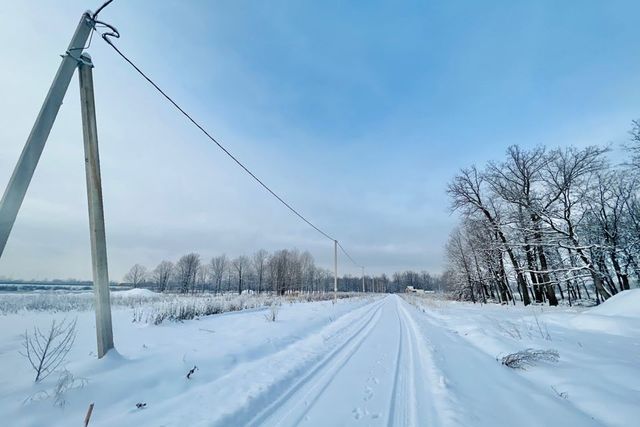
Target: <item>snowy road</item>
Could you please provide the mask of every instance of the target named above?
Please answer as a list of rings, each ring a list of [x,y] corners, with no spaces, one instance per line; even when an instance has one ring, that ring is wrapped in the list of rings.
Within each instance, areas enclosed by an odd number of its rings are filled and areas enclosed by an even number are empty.
[[[342,315],[320,330],[296,341],[282,349],[255,360],[237,365],[227,374],[192,388],[182,396],[153,407],[152,411],[163,418],[167,426],[187,422],[191,425],[310,426],[368,425],[395,426],[451,425],[449,396],[442,391],[446,388],[444,380],[433,363],[432,354],[414,318],[418,313],[399,296],[387,296]],[[209,407],[211,401],[216,403],[213,412],[193,409]]]
[[[373,305],[372,309],[363,315],[345,341],[314,366],[292,387],[253,419],[252,425],[292,426],[310,424],[350,425],[361,419],[369,425],[408,425],[433,424],[435,414],[432,397],[429,392],[429,383],[421,344],[412,321],[399,298],[386,299]]]

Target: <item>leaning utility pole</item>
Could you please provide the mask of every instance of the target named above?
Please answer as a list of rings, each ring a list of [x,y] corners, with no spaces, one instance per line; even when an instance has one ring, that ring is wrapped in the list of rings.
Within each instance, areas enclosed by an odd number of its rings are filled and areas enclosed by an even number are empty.
[[[334,239],[334,302],[337,301],[337,289],[338,273],[337,252],[338,241]]]
[[[0,256],[2,255],[20,207],[22,203],[49,134],[62,104],[63,99],[79,61],[84,46],[93,27],[89,22],[93,22],[88,13],[84,13],[81,19],[56,74],[53,82],[48,92],[8,184],[0,204]]]
[[[89,36],[96,22],[88,10],[82,16],[56,74],[20,156],[0,203],[0,257],[1,257],[50,132],[52,128],[75,70],[80,67],[80,79],[83,128],[87,182],[93,274],[93,283],[96,302],[96,323],[98,346],[98,358],[103,357],[113,345],[107,266],[107,261],[102,203],[102,194],[100,178],[93,86],[91,71],[92,65],[89,55],[82,55]]]

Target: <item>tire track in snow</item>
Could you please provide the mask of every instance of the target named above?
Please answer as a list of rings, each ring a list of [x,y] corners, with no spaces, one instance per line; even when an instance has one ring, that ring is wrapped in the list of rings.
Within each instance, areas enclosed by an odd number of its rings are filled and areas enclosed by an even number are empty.
[[[396,296],[399,312],[406,330],[411,349],[413,388],[412,400],[413,404],[413,418],[410,425],[455,425],[454,421],[449,415],[448,409],[454,400],[446,386],[446,380],[442,373],[435,364],[433,350],[428,344],[427,340],[420,332],[415,320],[405,306],[406,301]]]
[[[319,385],[323,386],[314,394],[313,403],[318,398],[330,383],[333,377],[348,361],[375,326],[380,316],[380,312],[384,303],[384,299],[372,304],[372,308],[360,316],[355,325],[356,331],[341,339],[341,343],[328,354],[313,364],[309,372],[296,381],[274,401],[262,408],[251,405],[242,409],[244,413],[259,413],[242,424],[252,426],[262,425],[272,417],[283,405],[287,404],[300,389],[311,383],[311,390],[295,403],[292,409],[286,413],[285,417],[295,410],[299,404],[305,402],[304,397],[310,396]],[[334,334],[338,336],[346,330],[354,328],[354,322]],[[263,392],[265,398],[271,394],[278,383]],[[297,418],[302,419],[312,405],[308,405],[304,410],[302,416]],[[218,425],[229,425],[229,419],[223,421]],[[293,380],[284,379],[280,382],[288,382]],[[260,402],[259,398],[253,402]],[[276,424],[281,423],[281,418]],[[241,421],[237,419],[233,422]]]
[[[435,412],[427,383],[430,379],[425,374],[425,368],[422,363],[423,356],[419,349],[420,344],[408,318],[408,314],[401,306],[402,302],[399,298],[394,297],[400,332],[398,350],[398,356],[396,362],[396,375],[390,403],[387,424],[389,426],[412,426],[425,425],[427,420],[433,420]]]
[[[389,404],[387,425],[392,426],[397,418],[403,418],[400,411],[395,408],[398,406],[398,390],[402,387],[401,383],[401,367],[404,336],[404,330],[402,321],[400,317],[400,313],[396,310],[399,331],[398,336],[397,355],[395,361],[394,385],[391,394],[391,399]]]
[[[326,365],[322,363],[317,366],[321,370],[317,374],[313,384],[307,392],[302,396],[298,400],[294,407],[283,416],[275,425],[280,425],[300,404],[304,404],[304,410],[299,415],[293,423],[293,425],[299,425],[304,419],[307,414],[314,406],[314,405],[334,379],[351,359],[380,320],[380,316],[381,306],[379,306],[375,314],[375,322],[368,322],[366,331],[360,330],[357,337],[357,341],[344,350],[343,354],[334,354],[331,358],[333,363]],[[351,340],[356,339],[355,335],[341,347],[344,348]]]
[[[332,385],[340,375],[349,375],[353,373],[355,356],[369,338],[376,341],[371,333],[379,324],[382,318],[387,322],[397,320],[397,339],[395,347],[396,351],[389,361],[392,365],[388,376],[390,390],[387,404],[383,405],[382,418],[378,421],[372,420],[375,425],[405,426],[441,425],[437,408],[438,403],[430,390],[443,387],[442,377],[429,362],[431,356],[422,337],[417,331],[412,318],[403,306],[404,302],[395,296],[385,299],[386,306],[379,305],[369,321],[338,348],[322,360],[302,379],[251,421],[248,425],[261,425],[278,426],[300,425],[315,418],[307,419],[314,412],[315,404],[322,399],[326,405],[328,397],[325,392],[329,389],[333,392],[338,391]],[[387,310],[384,317],[381,313],[383,309]],[[316,417],[315,424],[322,420]],[[361,413],[353,417],[360,419]],[[375,316],[375,324],[371,323]]]

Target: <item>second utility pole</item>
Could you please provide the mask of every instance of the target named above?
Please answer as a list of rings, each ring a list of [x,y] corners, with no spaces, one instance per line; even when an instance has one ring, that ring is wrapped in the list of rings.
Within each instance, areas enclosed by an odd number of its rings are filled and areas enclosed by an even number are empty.
[[[337,252],[338,241],[334,239],[334,302],[337,301],[337,287],[338,273]]]

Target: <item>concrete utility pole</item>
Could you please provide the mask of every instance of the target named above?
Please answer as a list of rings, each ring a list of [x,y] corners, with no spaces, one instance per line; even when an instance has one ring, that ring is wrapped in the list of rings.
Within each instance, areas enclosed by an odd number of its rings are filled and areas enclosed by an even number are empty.
[[[83,52],[89,36],[96,23],[88,10],[82,16],[47,94],[2,198],[0,202],[0,257],[1,257],[20,208],[42,152],[58,113],[76,67],[80,68],[80,85],[88,202],[89,208],[90,230],[94,290],[96,305],[96,324],[98,347],[98,357],[102,358],[113,346],[113,339],[109,295],[105,232],[100,174],[92,72],[91,58]]]
[[[89,54],[83,54],[79,66],[79,74],[85,162],[90,232],[96,323],[98,358],[103,357],[110,349],[114,348],[112,330],[112,324],[109,291],[109,283],[103,205],[100,168],[94,93],[92,70],[93,66]]]
[[[337,301],[337,290],[338,272],[337,253],[338,241],[334,239],[334,302]]]
[[[365,293],[365,279],[364,270],[364,266],[362,266],[362,292]]]

